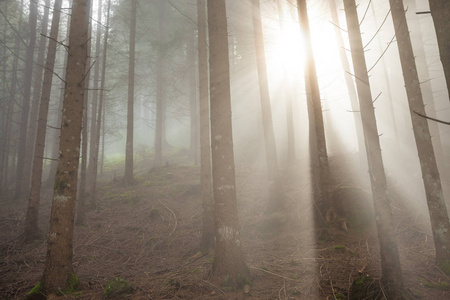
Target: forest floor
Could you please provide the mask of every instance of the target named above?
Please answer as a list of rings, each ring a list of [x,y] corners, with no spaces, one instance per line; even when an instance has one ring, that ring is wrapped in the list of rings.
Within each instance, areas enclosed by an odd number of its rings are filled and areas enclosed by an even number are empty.
[[[373,222],[350,221],[347,216],[347,232],[341,215],[325,232],[313,229],[313,224],[310,184],[305,174],[308,167],[300,161],[287,167],[283,175],[284,190],[288,209],[286,214],[266,214],[265,207],[267,202],[268,186],[265,174],[262,170],[242,165],[236,165],[238,204],[242,240],[246,262],[251,272],[252,285],[250,291],[233,291],[228,288],[213,285],[209,280],[213,253],[201,254],[198,250],[201,233],[201,201],[199,181],[199,167],[186,163],[179,154],[166,166],[148,171],[138,167],[136,185],[126,186],[115,175],[122,162],[109,162],[101,179],[97,196],[97,209],[88,211],[86,226],[76,226],[74,240],[74,267],[81,284],[80,291],[60,299],[104,299],[107,286],[111,281],[123,279],[134,288],[114,299],[350,299],[350,291],[353,281],[358,278],[372,278],[371,284],[378,286],[381,270],[376,230]],[[407,203],[400,197],[393,197],[394,224],[400,253],[405,291],[411,299],[450,299],[449,278],[434,265],[434,248],[429,224],[422,212],[406,209]],[[4,195],[0,200],[0,299],[24,299],[29,291],[39,282],[44,267],[46,250],[46,239],[25,243],[19,237],[23,229],[27,203],[16,203]],[[334,200],[351,206],[362,199],[368,188],[353,185],[342,158],[334,157],[329,160],[334,172]],[[43,191],[40,212],[40,229],[46,234],[51,206],[51,190]],[[376,296],[359,296],[353,299],[383,299],[382,292]],[[149,159],[138,165],[151,166]],[[373,288],[366,286],[366,292]]]

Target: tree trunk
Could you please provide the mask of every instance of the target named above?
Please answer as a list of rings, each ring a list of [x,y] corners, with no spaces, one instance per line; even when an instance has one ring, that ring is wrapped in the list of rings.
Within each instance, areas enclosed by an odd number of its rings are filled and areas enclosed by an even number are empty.
[[[346,53],[344,41],[341,32],[339,19],[336,4],[336,0],[329,0],[329,5],[332,21],[334,25],[336,38],[339,49],[339,53],[342,67],[347,88],[353,113],[354,122],[358,141],[359,158],[360,168],[366,168],[367,164],[367,160],[365,152],[364,139],[362,128],[362,124],[359,107],[357,94],[353,78],[350,73],[351,73],[350,65]]]
[[[38,120],[41,91],[43,83],[42,79],[43,77],[43,67],[45,60],[45,48],[47,40],[48,24],[48,19],[50,4],[50,0],[45,0],[44,9],[44,13],[41,24],[41,34],[39,40],[38,53],[36,57],[35,67],[33,69],[33,94],[31,98],[31,104],[29,120],[29,128],[27,134],[27,140],[25,160],[24,171],[24,178],[26,185],[25,193],[29,194],[28,188],[31,187],[31,177],[33,166],[33,162],[34,158],[33,155],[36,139],[37,130],[36,129]]]
[[[166,7],[165,1],[160,1],[160,10],[158,18],[158,39],[159,43],[157,46],[157,50],[156,83],[157,87],[156,96],[156,115],[155,138],[154,146],[155,148],[155,155],[153,165],[156,169],[162,165],[162,152],[164,136],[164,116],[165,112],[164,105],[165,74],[164,66],[165,64],[165,56],[163,46],[164,27],[165,5]]]
[[[188,35],[187,48],[187,61],[189,72],[189,88],[190,110],[190,156],[196,166],[198,162],[198,113],[197,96],[197,92],[196,77],[192,75],[196,73],[195,37],[195,31],[193,31],[192,35]]]
[[[126,148],[125,167],[125,171],[124,180],[129,184],[134,183],[133,170],[133,146],[134,124],[134,89],[135,81],[134,83],[135,75],[135,42],[136,24],[136,20],[137,0],[131,0],[131,12],[130,35],[130,44],[128,82],[127,127]]]
[[[287,140],[287,160],[290,162],[294,161],[296,156],[295,149],[295,137],[293,116],[292,95],[292,74],[289,73],[284,65],[283,72],[283,79],[284,85],[283,87],[285,95],[286,110]],[[285,2],[281,0],[276,0],[279,17],[280,30],[282,34],[286,31],[286,23]]]
[[[23,95],[22,108],[20,120],[20,124],[19,139],[17,151],[18,158],[16,172],[16,181],[14,198],[18,199],[23,196],[24,189],[23,184],[28,182],[28,175],[24,174],[26,150],[26,142],[29,120],[31,89],[33,65],[33,57],[36,38],[37,15],[38,13],[37,8],[40,0],[30,1],[29,25],[30,33],[30,39],[27,46],[25,67],[24,71],[23,88]],[[28,189],[28,185],[24,188]]]
[[[80,179],[80,183],[78,188],[77,205],[76,221],[76,225],[84,225],[86,221],[85,211],[86,195],[87,160],[88,138],[88,130],[87,109],[89,98],[90,73],[91,55],[91,39],[89,39],[87,47],[88,55],[86,67],[85,90],[83,104],[82,131],[82,146],[81,150]],[[88,36],[91,37],[92,29],[92,21],[91,17],[92,15],[93,7],[94,6],[90,5],[89,17],[89,21]]]
[[[450,28],[450,1],[446,0],[429,0],[429,2],[431,13],[435,27],[441,61],[442,63],[448,90],[448,95],[450,95],[450,51],[447,49],[450,49],[450,34],[449,36]]]
[[[42,176],[42,168],[46,134],[47,124],[47,119],[49,106],[53,75],[54,66],[56,55],[57,43],[61,9],[61,0],[56,0],[54,6],[51,29],[44,75],[40,105],[39,109],[36,139],[36,143],[34,149],[34,158],[33,162],[31,186],[27,211],[25,222],[25,226],[24,235],[26,240],[29,241],[40,235],[40,231],[38,227],[38,223],[40,196]]]
[[[97,154],[98,156],[98,148],[96,149],[97,142],[96,132],[97,134],[96,124],[98,101],[99,80],[100,66],[100,57],[102,22],[102,0],[98,0],[98,5],[97,10],[98,14],[97,17],[96,40],[94,73],[93,84],[93,94],[91,107],[90,124],[90,131],[89,138],[90,136],[89,149],[89,160],[87,173],[87,177],[89,184],[87,189],[90,194],[93,190],[92,179],[94,176],[94,161]]]
[[[263,32],[259,0],[252,0],[253,26],[254,30],[256,57],[258,75],[262,117],[266,155],[266,159],[269,182],[269,196],[268,211],[272,212],[281,210],[284,206],[284,200],[282,194],[282,190],[278,172],[278,162],[275,137],[273,127],[272,112],[271,107],[267,73],[265,54]]]
[[[106,64],[108,44],[110,13],[111,0],[108,0],[107,10],[106,25],[103,45],[102,64],[101,76],[100,87],[100,94],[99,98],[98,111],[96,121],[95,146],[93,156],[94,157],[92,171],[92,178],[90,178],[92,186],[92,195],[91,202],[93,207],[97,207],[96,200],[96,189],[97,181],[98,165],[100,145],[101,129],[102,123],[104,95],[105,90],[106,70]]]
[[[435,158],[427,120],[417,115],[415,112],[425,115],[425,111],[416,65],[407,23],[405,19],[405,11],[402,1],[390,0],[391,13],[396,31],[396,36],[409,106],[411,115],[412,122],[424,184],[436,252],[436,260],[439,265],[447,267],[450,273],[450,224],[442,189],[440,177]]]
[[[307,51],[307,59],[305,71],[305,78],[307,97],[310,132],[311,157],[312,171],[314,186],[314,196],[316,204],[322,211],[327,213],[326,221],[329,221],[329,215],[331,215],[332,209],[329,192],[330,186],[330,180],[328,160],[327,149],[319,88],[317,77],[314,56],[310,36],[310,32],[306,0],[298,0],[297,3],[299,17]]]
[[[220,286],[226,285],[234,287],[242,285],[249,277],[249,271],[245,264],[240,238],[235,185],[235,172],[233,148],[230,89],[228,41],[226,6],[224,0],[208,0],[208,17],[210,64],[210,97],[211,119],[212,163],[212,170],[214,197],[215,233],[216,240],[215,249],[215,255],[212,268],[213,281]]]
[[[73,253],[73,234],[78,171],[83,104],[85,88],[84,82],[85,78],[87,55],[89,0],[73,0],[69,42],[69,55],[67,65],[67,72],[63,116],[61,127],[60,154],[54,188],[46,261],[43,276],[44,293],[48,295],[63,292],[69,287],[69,280],[75,276],[72,263]]]
[[[382,274],[381,281],[383,285],[383,289],[389,299],[402,299],[403,289],[403,285],[402,274],[397,246],[394,233],[395,233],[391,215],[390,202],[387,192],[387,186],[382,157],[372,97],[365,59],[356,7],[355,0],[344,0],[345,11],[350,42],[351,51],[360,105],[365,144],[369,167],[369,174],[371,185],[376,219],[376,223],[380,248]]]
[[[200,150],[201,154],[200,159],[201,184],[202,200],[202,234],[200,246],[200,250],[205,253],[214,248],[214,210],[211,167],[210,120],[208,89],[208,62],[207,43],[206,4],[205,0],[197,0],[198,28],[198,48],[199,82],[200,118]]]

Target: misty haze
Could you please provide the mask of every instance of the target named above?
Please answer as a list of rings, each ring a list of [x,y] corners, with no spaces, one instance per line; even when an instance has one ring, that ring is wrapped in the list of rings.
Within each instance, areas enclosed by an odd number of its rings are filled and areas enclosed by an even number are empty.
[[[0,299],[422,299],[450,299],[450,0],[0,0]]]

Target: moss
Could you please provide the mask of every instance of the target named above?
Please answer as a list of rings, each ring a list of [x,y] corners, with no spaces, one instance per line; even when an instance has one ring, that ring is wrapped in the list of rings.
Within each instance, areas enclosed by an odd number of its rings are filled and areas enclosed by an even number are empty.
[[[450,261],[448,260],[441,262],[438,263],[438,267],[447,275],[450,275]]]
[[[371,276],[361,274],[355,278],[351,286],[349,291],[349,295],[348,299],[352,300],[367,299],[382,299],[382,292],[379,283],[374,280]]]
[[[68,287],[66,290],[64,290],[63,294],[68,295],[66,294],[71,294],[78,290],[79,290],[79,285],[80,285],[78,277],[73,273],[72,273],[69,278],[68,282],[69,286]]]
[[[333,251],[342,253],[346,251],[347,247],[346,249],[346,246],[340,245],[335,246],[333,247]]]
[[[440,282],[436,283],[432,282],[424,282],[424,286],[428,288],[430,288],[445,291],[450,291],[450,284],[446,282]]]
[[[32,289],[30,292],[28,292],[26,299],[30,300],[37,299],[42,299],[44,298],[43,291],[44,285],[43,287],[42,281],[39,281]]]
[[[107,284],[106,289],[105,287],[103,298],[112,298],[129,294],[132,294],[134,291],[134,287],[133,287],[125,280],[121,278],[116,277],[111,281]]]

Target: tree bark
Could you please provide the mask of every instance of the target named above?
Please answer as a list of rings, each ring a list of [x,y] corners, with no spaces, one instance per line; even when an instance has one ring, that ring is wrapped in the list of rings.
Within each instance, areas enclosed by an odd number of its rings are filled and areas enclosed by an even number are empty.
[[[369,166],[369,173],[376,217],[376,223],[380,247],[381,265],[382,271],[381,282],[383,285],[383,289],[389,299],[402,299],[403,291],[403,285],[402,274],[392,218],[390,206],[390,199],[388,198],[386,178],[383,163],[378,133],[369,80],[362,42],[355,0],[344,0],[345,11],[350,41],[350,45],[360,105],[366,152]]]
[[[125,171],[124,180],[129,184],[134,183],[133,170],[133,165],[134,161],[133,156],[133,146],[134,124],[134,89],[135,81],[134,83],[135,71],[135,44],[136,24],[136,20],[137,0],[131,0],[131,16],[130,31],[129,54],[129,61],[128,84],[127,126],[126,148],[125,167]]]
[[[450,28],[450,2],[447,0],[429,0],[429,2],[431,13],[435,27],[441,61],[442,63],[448,90],[448,95],[450,95],[450,34],[449,36]]]
[[[198,54],[199,76],[199,91],[200,113],[200,162],[202,202],[202,235],[200,245],[200,250],[205,253],[214,248],[214,209],[212,183],[211,164],[210,121],[209,117],[210,113],[209,107],[208,86],[208,66],[207,39],[206,8],[206,4],[205,0],[197,0],[198,28]]]
[[[85,78],[87,55],[89,0],[73,0],[69,42],[69,55],[67,65],[67,72],[63,116],[61,127],[60,153],[55,184],[52,204],[46,261],[43,276],[44,294],[49,295],[66,290],[69,286],[69,281],[74,275],[72,260],[73,256],[73,234],[79,159],[83,104],[85,89]]]
[[[40,232],[38,225],[39,207],[42,176],[42,170],[47,124],[47,118],[48,114],[54,67],[56,55],[59,27],[61,8],[61,0],[56,0],[54,6],[51,29],[44,75],[39,111],[35,146],[34,149],[34,157],[32,171],[31,187],[25,223],[24,235],[26,240],[30,241],[39,236]]]
[[[216,239],[214,260],[212,268],[213,281],[222,286],[223,284],[238,287],[248,280],[249,272],[244,260],[240,238],[235,185],[235,172],[233,148],[230,89],[228,41],[228,36],[225,0],[208,0],[208,18],[210,61],[210,97],[211,119],[212,163],[213,188],[214,192],[215,235]]]
[[[391,14],[396,32],[396,36],[404,79],[413,128],[426,195],[432,230],[436,252],[436,262],[440,265],[450,269],[450,224],[441,184],[440,176],[437,166],[427,120],[421,117],[415,113],[425,114],[425,110],[416,67],[415,59],[409,34],[409,29],[405,17],[405,13],[403,1],[390,0]]]

